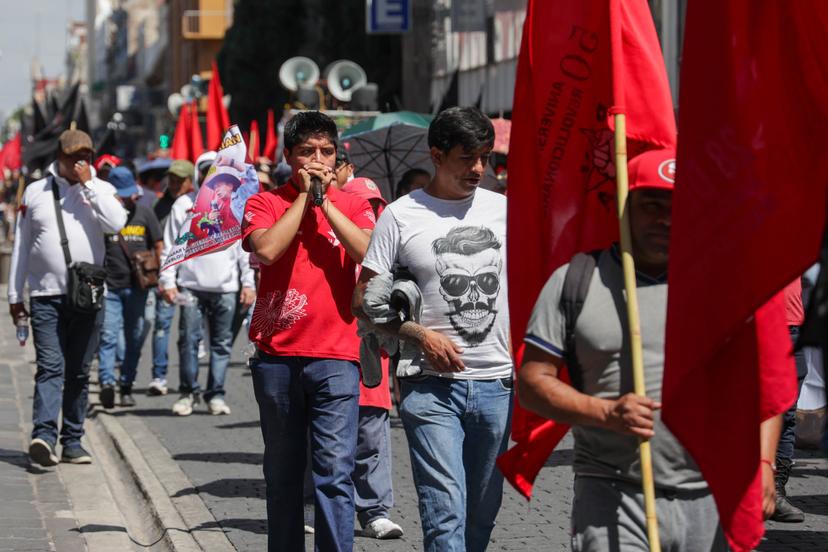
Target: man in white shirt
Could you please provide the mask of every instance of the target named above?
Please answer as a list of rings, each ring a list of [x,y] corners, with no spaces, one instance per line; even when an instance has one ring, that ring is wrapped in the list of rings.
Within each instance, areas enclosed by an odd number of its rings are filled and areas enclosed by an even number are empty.
[[[116,197],[116,191],[110,184],[95,177],[91,165],[93,146],[90,137],[82,131],[69,130],[60,135],[57,161],[48,168],[47,177],[32,183],[25,190],[20,207],[11,262],[8,298],[13,323],[28,314],[24,305],[24,286],[28,282],[33,335],[37,361],[33,410],[33,428],[29,454],[33,461],[43,466],[53,466],[59,462],[54,449],[58,436],[58,417],[62,409],[63,421],[60,431],[63,461],[73,463],[91,463],[91,457],[81,445],[88,393],[89,366],[98,344],[98,336],[104,312],[82,313],[71,311],[66,304],[67,268],[61,244],[53,188],[57,189],[71,260],[103,266],[105,251],[105,233],[118,233],[127,221],[127,213]]]
[[[361,301],[370,278],[404,268],[413,275],[423,296],[421,322],[387,323],[382,328],[421,345],[421,375],[402,378],[400,413],[408,440],[415,484],[418,494],[426,552],[467,551],[478,552],[486,549],[502,497],[502,477],[494,463],[508,442],[512,400],[512,363],[509,348],[509,326],[506,273],[506,201],[503,196],[479,188],[494,141],[494,131],[488,118],[475,108],[450,108],[440,113],[429,126],[428,139],[436,176],[422,189],[416,190],[389,205],[380,217],[372,236],[354,297],[353,312],[364,318]]]
[[[249,307],[256,298],[254,274],[249,265],[249,254],[243,251],[239,241],[226,249],[186,260],[161,272],[160,279],[163,300],[170,304],[177,302],[181,305],[178,346],[180,360],[179,387],[180,397],[173,407],[173,413],[186,417],[201,400],[201,388],[198,382],[198,346],[203,336],[204,316],[207,320],[210,350],[210,369],[204,397],[210,413],[216,415],[229,414],[230,410],[225,401],[224,381],[233,343],[232,324],[237,302]],[[189,222],[188,214],[192,210],[197,192],[192,191],[176,199],[164,228],[164,258],[168,255],[185,223]],[[191,299],[183,300],[178,297],[180,293]],[[239,295],[239,281],[242,289]]]

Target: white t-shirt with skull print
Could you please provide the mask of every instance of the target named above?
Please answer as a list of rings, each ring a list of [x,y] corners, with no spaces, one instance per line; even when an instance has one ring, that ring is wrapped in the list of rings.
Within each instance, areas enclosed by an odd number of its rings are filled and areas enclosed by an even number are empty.
[[[465,371],[458,373],[442,373],[433,371],[424,360],[422,366],[426,374],[459,379],[493,379],[511,376],[512,362],[509,350],[509,324],[506,270],[506,197],[483,189],[478,189],[472,197],[461,200],[442,200],[419,189],[389,205],[382,213],[373,232],[363,266],[379,274],[403,267],[413,274],[423,294],[423,312],[421,324],[448,336],[464,349],[461,357],[466,367]]]

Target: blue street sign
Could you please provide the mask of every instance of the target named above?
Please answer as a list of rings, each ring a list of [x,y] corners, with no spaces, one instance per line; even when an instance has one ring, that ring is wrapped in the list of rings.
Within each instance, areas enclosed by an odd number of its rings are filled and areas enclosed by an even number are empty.
[[[366,32],[369,34],[396,34],[408,32],[411,28],[411,0],[367,0],[366,9]]]

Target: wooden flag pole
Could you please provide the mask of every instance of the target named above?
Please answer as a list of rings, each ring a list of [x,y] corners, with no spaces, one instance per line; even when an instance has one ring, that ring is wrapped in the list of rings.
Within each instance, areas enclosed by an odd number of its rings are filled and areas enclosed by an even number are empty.
[[[632,254],[632,244],[629,217],[628,199],[629,191],[627,159],[626,128],[625,113],[614,114],[615,130],[614,139],[618,210],[620,233],[621,257],[627,301],[627,313],[630,336],[634,391],[637,395],[646,396],[646,390],[643,366],[642,346],[634,261]],[[657,519],[652,464],[651,447],[648,439],[640,439],[640,460],[648,537],[651,552],[661,552]]]

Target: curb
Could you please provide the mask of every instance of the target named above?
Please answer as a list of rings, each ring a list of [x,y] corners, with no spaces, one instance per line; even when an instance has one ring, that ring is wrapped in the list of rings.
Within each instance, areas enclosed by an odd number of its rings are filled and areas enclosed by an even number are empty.
[[[163,539],[172,552],[232,552],[236,550],[222,530],[219,524],[199,496],[195,487],[157,438],[138,417],[130,415],[114,416],[96,404],[86,420],[96,427],[92,431],[100,430],[108,446],[110,442],[113,453],[122,464],[145,500],[148,512],[154,522],[164,534]],[[90,405],[97,394],[90,393]]]

